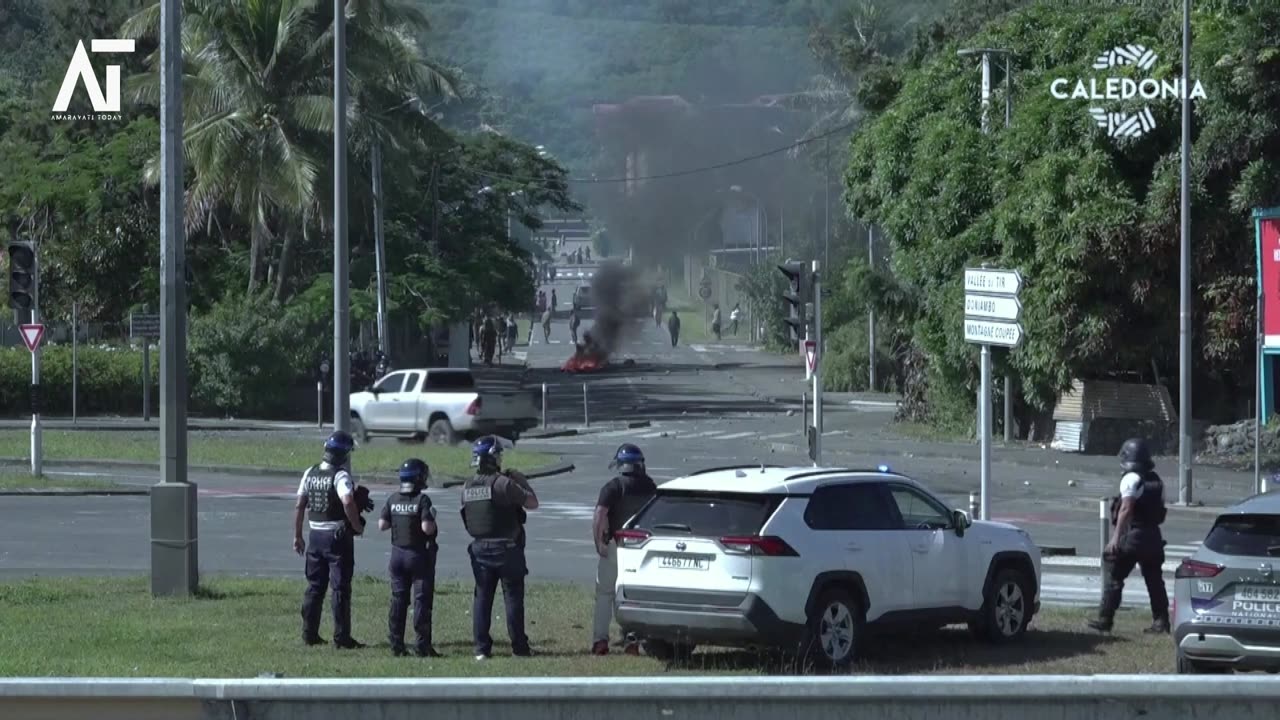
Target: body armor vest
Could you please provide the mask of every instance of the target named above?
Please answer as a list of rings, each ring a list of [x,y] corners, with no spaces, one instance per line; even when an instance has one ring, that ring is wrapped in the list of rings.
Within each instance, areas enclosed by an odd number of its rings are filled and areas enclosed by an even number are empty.
[[[475,539],[515,539],[520,532],[519,508],[494,499],[494,487],[499,479],[499,475],[476,475],[465,483],[462,490],[463,520],[466,530]]]
[[[619,500],[608,511],[608,526],[609,540],[620,529],[624,523],[638,512],[652,497],[657,490],[653,480],[646,475],[622,475],[614,478],[613,482],[618,483],[622,491]]]
[[[1131,523],[1133,527],[1143,527],[1152,528],[1157,527],[1164,522],[1167,516],[1167,510],[1163,498],[1163,481],[1155,471],[1147,471],[1140,473],[1143,491],[1140,497],[1136,499]],[[1117,524],[1122,498],[1118,495],[1113,497],[1111,508],[1111,522],[1113,527]]]
[[[387,501],[391,517],[392,544],[398,547],[416,549],[428,549],[431,540],[421,529],[423,503],[427,500],[421,493],[399,493],[389,497]]]
[[[307,494],[308,518],[311,522],[334,522],[346,520],[346,515],[336,489],[336,480],[337,468],[322,469],[318,465],[312,467],[308,472],[305,485]]]

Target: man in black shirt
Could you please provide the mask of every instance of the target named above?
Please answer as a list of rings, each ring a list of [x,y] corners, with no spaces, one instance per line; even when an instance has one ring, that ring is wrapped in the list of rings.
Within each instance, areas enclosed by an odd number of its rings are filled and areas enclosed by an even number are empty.
[[[438,553],[436,515],[430,499],[424,492],[429,475],[429,468],[425,462],[417,458],[406,460],[399,470],[400,492],[389,496],[381,512],[379,529],[392,531],[392,549],[389,567],[392,588],[388,622],[389,641],[393,655],[402,656],[407,654],[404,643],[405,625],[411,587],[413,592],[415,642],[415,654],[420,657],[439,657],[432,644],[432,618],[436,563]]]
[[[618,569],[617,550],[613,535],[650,500],[656,491],[655,483],[646,473],[644,455],[636,445],[624,444],[617,451],[610,467],[617,469],[619,474],[602,486],[593,517],[593,539],[599,557],[597,575],[593,630],[592,654],[608,655],[610,625],[613,618],[616,582]],[[627,654],[638,654],[638,647],[629,644],[626,649]]]

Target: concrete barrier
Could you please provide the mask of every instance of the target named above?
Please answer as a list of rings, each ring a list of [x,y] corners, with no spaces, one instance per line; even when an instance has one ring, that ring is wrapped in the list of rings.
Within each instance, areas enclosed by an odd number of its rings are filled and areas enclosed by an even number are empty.
[[[615,720],[760,720],[861,717],[883,720],[1125,720],[1144,716],[1171,719],[1214,717],[1248,720],[1275,719],[1280,683],[1272,676],[1189,677],[1185,676],[1106,676],[702,677],[443,679],[248,679],[244,680],[0,679],[0,704],[8,717],[36,720],[84,716],[99,720],[160,718],[214,720],[321,720],[369,717],[392,720],[429,717],[435,720],[597,720],[603,716]]]

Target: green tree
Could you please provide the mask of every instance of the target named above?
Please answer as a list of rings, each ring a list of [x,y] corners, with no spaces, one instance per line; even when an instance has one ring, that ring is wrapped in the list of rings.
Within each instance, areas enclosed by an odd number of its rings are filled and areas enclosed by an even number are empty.
[[[997,367],[1007,361],[1020,381],[1023,398],[1034,408],[1048,408],[1073,379],[1103,377],[1123,372],[1171,377],[1177,364],[1178,103],[1150,102],[1158,127],[1141,138],[1116,141],[1099,132],[1083,103],[1058,101],[1047,90],[1053,77],[1089,77],[1092,58],[1111,47],[1140,42],[1160,54],[1149,76],[1168,80],[1178,75],[1179,16],[1171,2],[1120,5],[1107,2],[1041,3],[1004,15],[975,33],[956,36],[934,33],[901,71],[901,89],[854,139],[846,178],[848,203],[854,216],[883,225],[893,244],[892,268],[900,284],[918,298],[912,321],[915,342],[927,359],[931,408],[938,419],[970,424],[976,349],[961,340],[962,268],[980,262],[1020,269],[1029,280],[1022,294],[1028,338],[1018,352],[997,354]],[[1199,379],[1221,397],[1249,388],[1254,274],[1249,209],[1280,202],[1280,128],[1267,113],[1280,95],[1280,57],[1273,40],[1280,27],[1280,7],[1269,4],[1200,3],[1194,15],[1193,68],[1210,95],[1196,104],[1192,169],[1196,366]],[[1018,55],[1013,126],[984,135],[979,131],[976,80],[971,61],[955,57],[962,40],[967,46],[1012,48]]]
[[[331,4],[313,0],[184,0],[184,145],[193,175],[187,202],[188,226],[209,226],[219,210],[226,208],[250,229],[248,292],[252,295],[266,275],[265,260],[277,242],[276,301],[283,300],[298,237],[323,214],[323,178],[329,170],[325,152],[332,144],[333,105]],[[375,0],[348,4],[349,77],[353,150],[367,150],[371,144],[412,145],[412,126],[395,120],[410,117],[429,122],[422,114],[392,114],[389,109],[452,90],[450,81],[424,58],[411,37],[426,30],[427,19],[416,9],[393,0]],[[153,40],[158,34],[159,3],[135,15],[124,26],[125,36]],[[160,98],[158,56],[151,56],[151,72],[138,80],[136,97],[155,106]],[[150,165],[147,179],[157,181],[157,163]]]

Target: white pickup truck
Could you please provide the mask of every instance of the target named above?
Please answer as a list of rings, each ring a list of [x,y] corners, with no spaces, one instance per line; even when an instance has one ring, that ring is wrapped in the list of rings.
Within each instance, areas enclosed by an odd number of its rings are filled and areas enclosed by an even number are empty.
[[[369,390],[354,393],[350,396],[351,432],[358,442],[365,442],[370,436],[387,436],[430,440],[437,443],[450,444],[488,434],[496,434],[514,440],[524,431],[537,426],[539,421],[533,394],[528,392],[478,392],[472,372],[466,369],[433,368],[396,370],[379,379]]]

